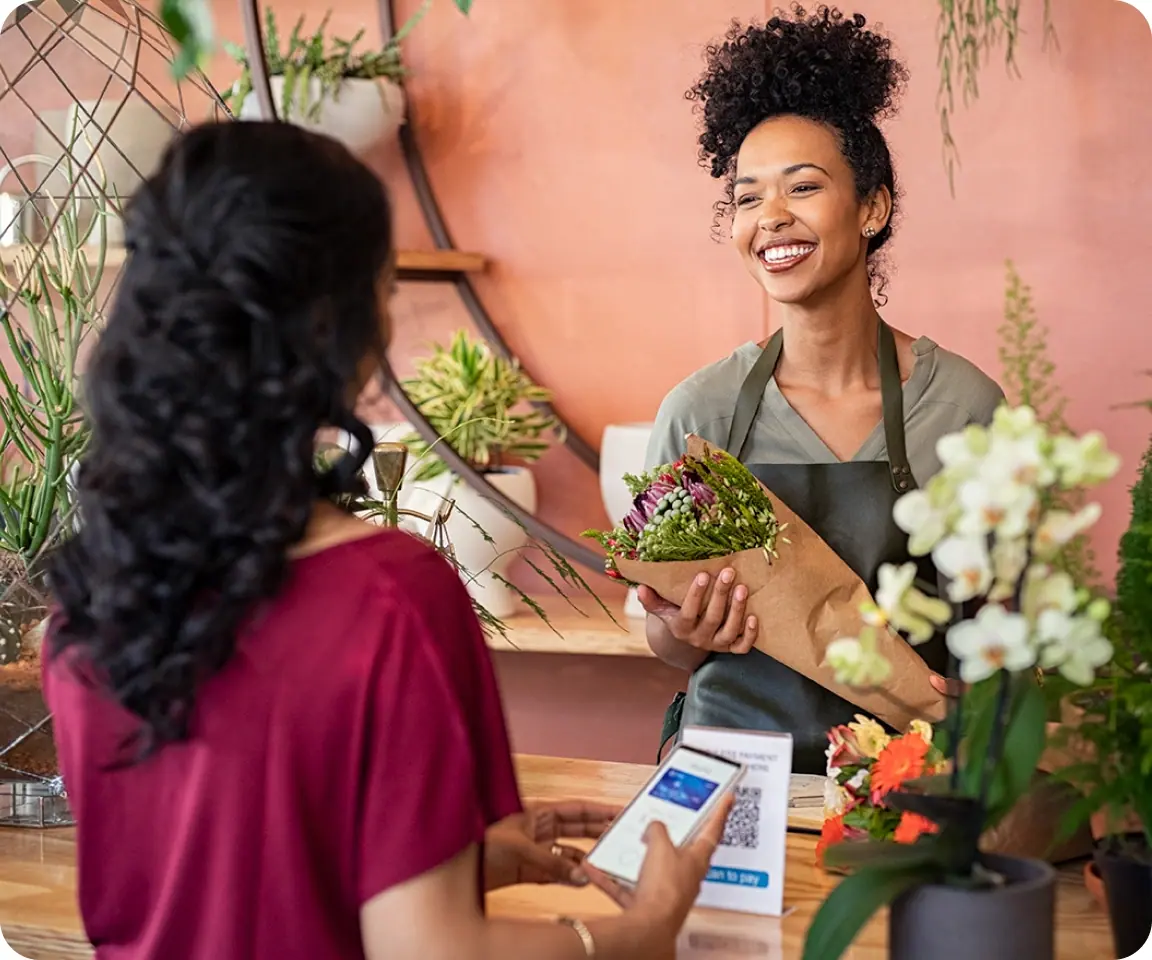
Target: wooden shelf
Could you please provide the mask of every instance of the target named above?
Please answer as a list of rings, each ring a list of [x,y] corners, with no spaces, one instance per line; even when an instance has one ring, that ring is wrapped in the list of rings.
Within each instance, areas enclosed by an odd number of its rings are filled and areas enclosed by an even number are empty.
[[[506,639],[495,632],[489,639],[489,648],[502,652],[539,653],[654,658],[645,638],[644,622],[623,617],[622,603],[608,604],[616,623],[593,601],[582,597],[573,597],[579,611],[575,610],[560,596],[533,597],[540,604],[555,630],[524,605],[523,610],[503,620],[507,629]]]
[[[401,279],[429,279],[463,273],[481,272],[486,266],[486,258],[480,254],[461,251],[399,251],[397,255],[397,268]],[[0,263],[11,266],[22,253],[36,248],[27,245],[0,247]],[[108,247],[105,257],[105,267],[116,268],[123,264],[127,255],[124,247]],[[97,249],[85,250],[86,260],[91,264],[98,262]]]

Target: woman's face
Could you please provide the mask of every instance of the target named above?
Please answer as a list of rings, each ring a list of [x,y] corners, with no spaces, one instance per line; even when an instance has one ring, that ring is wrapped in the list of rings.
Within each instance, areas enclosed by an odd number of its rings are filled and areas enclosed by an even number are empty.
[[[854,174],[841,151],[836,134],[826,125],[791,115],[765,121],[748,134],[738,153],[735,173],[733,239],[748,269],[775,302],[803,305],[841,287],[855,273],[867,284],[865,229],[871,226],[878,232],[885,224],[890,211],[890,198],[885,188],[868,202],[857,199]]]

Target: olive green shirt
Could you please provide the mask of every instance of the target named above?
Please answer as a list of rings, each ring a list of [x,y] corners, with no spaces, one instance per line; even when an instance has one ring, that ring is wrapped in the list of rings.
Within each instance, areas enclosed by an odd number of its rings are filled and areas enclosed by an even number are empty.
[[[998,385],[971,362],[938,346],[923,336],[912,344],[915,363],[903,390],[906,444],[910,465],[920,487],[941,469],[935,446],[940,438],[974,423],[987,425],[1005,396]],[[739,389],[761,352],[760,345],[750,341],[725,358],[698,370],[672,389],[659,408],[647,450],[646,468],[674,461],[684,453],[686,435],[693,432],[717,447],[725,448]],[[747,463],[810,464],[840,461],[790,405],[773,379],[769,383],[744,455]],[[883,426],[880,422],[853,457],[853,461],[883,461],[888,459]]]

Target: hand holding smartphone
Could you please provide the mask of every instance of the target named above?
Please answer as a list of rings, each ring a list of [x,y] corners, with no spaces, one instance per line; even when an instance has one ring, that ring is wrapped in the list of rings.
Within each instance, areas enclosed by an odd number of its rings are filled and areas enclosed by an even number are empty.
[[[586,863],[630,888],[637,883],[647,851],[643,838],[650,822],[657,821],[664,825],[674,846],[681,847],[691,841],[717,804],[732,790],[744,773],[744,765],[723,757],[685,746],[677,746],[662,763],[643,789],[623,811],[586,857]]]

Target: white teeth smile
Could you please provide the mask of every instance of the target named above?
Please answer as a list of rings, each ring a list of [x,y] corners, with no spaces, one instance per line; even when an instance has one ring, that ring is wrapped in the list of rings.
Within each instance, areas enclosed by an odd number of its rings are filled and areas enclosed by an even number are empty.
[[[806,255],[815,249],[814,245],[807,244],[803,245],[778,246],[768,248],[761,252],[760,257],[764,262],[771,264],[783,263],[796,258]]]

